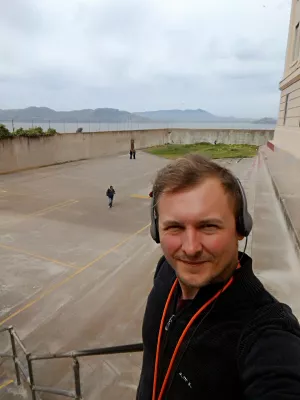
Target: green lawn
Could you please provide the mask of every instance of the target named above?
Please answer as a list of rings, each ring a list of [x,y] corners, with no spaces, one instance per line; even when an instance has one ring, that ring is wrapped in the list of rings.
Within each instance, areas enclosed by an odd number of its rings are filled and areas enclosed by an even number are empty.
[[[216,145],[209,143],[204,142],[202,143],[193,144],[187,145],[165,145],[152,147],[147,149],[146,151],[152,154],[166,158],[170,159],[174,159],[182,156],[189,153],[199,153],[204,155],[210,158],[216,159],[227,158],[246,158],[253,157],[257,154],[258,146],[242,144],[236,145],[216,144]]]

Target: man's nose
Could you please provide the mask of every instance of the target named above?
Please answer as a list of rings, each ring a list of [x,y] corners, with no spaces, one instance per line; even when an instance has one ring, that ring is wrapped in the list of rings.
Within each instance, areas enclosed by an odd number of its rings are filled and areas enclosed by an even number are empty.
[[[186,255],[191,257],[197,255],[197,254],[202,252],[202,248],[201,239],[199,233],[196,229],[192,228],[190,228],[185,230],[183,237],[182,244],[182,249],[185,253]]]

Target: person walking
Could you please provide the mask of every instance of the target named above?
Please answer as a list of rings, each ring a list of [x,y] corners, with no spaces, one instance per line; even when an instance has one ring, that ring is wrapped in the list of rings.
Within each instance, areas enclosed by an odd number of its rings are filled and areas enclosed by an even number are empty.
[[[108,207],[111,208],[113,204],[113,200],[115,193],[115,188],[114,190],[113,186],[111,186],[107,189],[106,194],[107,198],[108,196]]]
[[[247,199],[241,183],[229,170],[199,155],[188,155],[169,164],[158,172],[153,188],[153,196],[151,200],[151,236],[156,243],[160,243],[163,254],[156,267],[152,289],[148,297],[142,326],[143,346],[143,359],[136,399],[141,400],[228,400],[285,400],[300,399],[300,326],[290,307],[281,303],[269,293],[254,273],[251,258],[244,252],[238,251],[238,242],[249,236],[252,229],[252,219],[247,207]]]
[[[135,159],[136,157],[135,143],[134,139],[131,139],[130,144],[130,159],[133,159],[131,158]]]
[[[136,150],[135,149],[131,149],[130,152],[130,159],[133,159],[131,158],[136,159]]]

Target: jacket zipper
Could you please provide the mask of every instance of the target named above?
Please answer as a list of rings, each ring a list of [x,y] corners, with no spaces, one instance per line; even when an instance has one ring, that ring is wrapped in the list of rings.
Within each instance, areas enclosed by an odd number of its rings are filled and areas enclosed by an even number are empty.
[[[167,346],[170,333],[174,325],[174,322],[181,317],[182,314],[186,312],[186,310],[190,308],[192,305],[192,303],[178,312],[176,314],[176,310],[178,298],[176,298],[172,312],[173,312],[164,327],[165,333],[163,341],[162,350],[161,348],[160,356],[163,357],[163,355]],[[160,376],[161,372],[160,370],[157,375]]]
[[[168,331],[171,325],[175,318],[175,314],[172,314],[167,323],[165,326],[165,331]]]

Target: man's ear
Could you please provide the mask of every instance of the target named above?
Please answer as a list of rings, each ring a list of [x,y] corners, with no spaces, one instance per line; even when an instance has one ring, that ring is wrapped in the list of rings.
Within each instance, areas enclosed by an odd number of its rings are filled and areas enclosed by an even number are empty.
[[[246,237],[244,236],[243,236],[238,233],[237,236],[238,240],[241,241]]]

